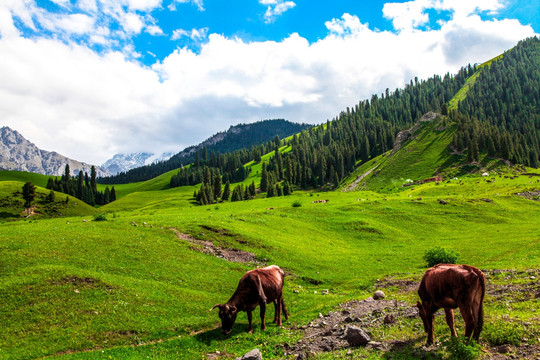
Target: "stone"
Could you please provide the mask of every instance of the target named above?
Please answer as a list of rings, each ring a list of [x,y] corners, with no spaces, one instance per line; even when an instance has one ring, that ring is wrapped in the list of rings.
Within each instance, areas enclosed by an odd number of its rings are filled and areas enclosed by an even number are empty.
[[[385,298],[385,295],[383,291],[379,290],[374,293],[373,298],[375,300],[379,300]]]
[[[496,351],[499,353],[504,354],[508,353],[512,351],[512,347],[511,346],[507,344],[504,344],[497,347],[496,346]]]
[[[395,323],[396,319],[395,318],[392,314],[388,314],[384,317],[383,322],[385,324],[390,324]]]
[[[348,325],[345,330],[345,332],[344,339],[352,346],[363,346],[369,343],[370,339],[369,335],[366,334],[361,328],[354,326]]]
[[[254,349],[245,354],[241,357],[236,358],[236,360],[262,360],[263,358],[261,353],[259,349],[255,348],[257,349]]]

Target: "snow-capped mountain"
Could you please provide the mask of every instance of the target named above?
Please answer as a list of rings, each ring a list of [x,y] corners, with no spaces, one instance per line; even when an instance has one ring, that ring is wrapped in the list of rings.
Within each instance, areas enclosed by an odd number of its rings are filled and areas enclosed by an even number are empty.
[[[169,159],[173,154],[171,153],[164,153],[160,155],[156,155],[152,153],[146,153],[142,153],[120,154],[113,155],[113,157],[101,165],[101,167],[113,175],[117,174],[121,172],[125,172],[135,168],[161,161]]]
[[[24,171],[48,175],[58,176],[63,174],[65,169],[66,164],[68,164],[73,175],[77,175],[81,171],[90,173],[92,165],[73,160],[55,152],[52,152],[39,149],[36,145],[26,139],[18,132],[8,127],[2,127],[0,130],[0,170],[9,170]],[[99,177],[108,176],[111,174],[96,166],[96,172]]]

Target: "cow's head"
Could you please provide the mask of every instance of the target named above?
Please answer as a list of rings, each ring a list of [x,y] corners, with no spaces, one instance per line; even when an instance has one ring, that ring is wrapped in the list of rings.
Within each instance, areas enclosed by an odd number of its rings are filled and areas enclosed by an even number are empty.
[[[237,308],[235,306],[231,306],[227,304],[215,304],[210,311],[212,311],[215,307],[219,308],[219,316],[222,322],[222,327],[221,331],[225,334],[229,334],[236,319],[238,312]]]

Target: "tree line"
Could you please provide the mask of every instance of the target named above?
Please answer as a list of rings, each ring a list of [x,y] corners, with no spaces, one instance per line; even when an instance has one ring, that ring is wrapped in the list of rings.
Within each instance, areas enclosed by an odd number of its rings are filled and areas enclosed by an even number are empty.
[[[66,164],[64,173],[60,179],[57,177],[49,177],[46,188],[73,196],[90,205],[105,205],[116,200],[116,192],[114,186],[111,189],[107,186],[104,191],[98,191],[97,186],[97,177],[96,170],[94,166],[91,167],[91,175],[89,176],[87,172],[83,173],[81,170],[76,177],[71,177],[70,168],[68,164]]]

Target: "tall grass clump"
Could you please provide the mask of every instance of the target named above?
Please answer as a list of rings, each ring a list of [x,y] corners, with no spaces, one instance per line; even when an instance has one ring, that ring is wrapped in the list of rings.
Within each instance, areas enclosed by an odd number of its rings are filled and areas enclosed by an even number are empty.
[[[520,342],[525,336],[525,332],[523,328],[519,325],[508,321],[502,320],[498,320],[488,325],[484,330],[483,337],[493,346],[497,346],[505,344],[513,345],[517,346]]]
[[[444,263],[449,264],[455,264],[459,258],[460,254],[456,251],[448,249],[443,248],[439,246],[437,246],[428,250],[424,253],[423,258],[426,263],[428,267],[432,267],[438,264]]]
[[[473,340],[467,342],[464,337],[453,337],[447,338],[442,342],[444,347],[449,354],[449,359],[456,360],[473,360],[479,358],[481,354],[481,347]]]

